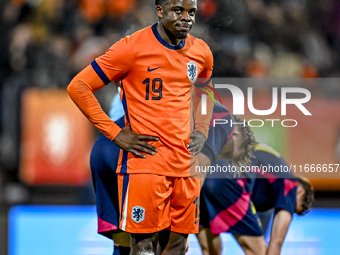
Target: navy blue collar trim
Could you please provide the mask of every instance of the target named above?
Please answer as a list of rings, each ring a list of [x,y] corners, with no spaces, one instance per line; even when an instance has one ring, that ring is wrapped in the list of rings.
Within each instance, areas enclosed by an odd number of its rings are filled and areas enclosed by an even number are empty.
[[[156,27],[157,25],[157,23],[152,26],[152,30],[155,36],[160,43],[166,47],[173,50],[177,50],[182,49],[185,45],[185,39],[184,39],[177,45],[172,45],[168,43],[162,39],[158,32]]]

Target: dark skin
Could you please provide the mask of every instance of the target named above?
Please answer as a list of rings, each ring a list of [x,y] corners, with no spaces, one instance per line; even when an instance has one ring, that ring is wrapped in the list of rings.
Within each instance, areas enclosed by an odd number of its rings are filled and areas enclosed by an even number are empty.
[[[156,6],[156,13],[159,18],[159,22],[157,26],[157,29],[162,39],[171,44],[176,45],[180,43],[187,35],[195,23],[195,15],[197,11],[197,2],[194,0],[169,0],[162,6]],[[116,145],[124,150],[142,158],[146,158],[145,154],[154,155],[158,152],[157,148],[146,142],[149,141],[159,141],[158,137],[146,135],[140,135],[133,132],[130,126],[125,126],[113,141]],[[206,140],[204,134],[199,131],[193,131],[190,136],[191,141],[187,146],[188,150],[194,154],[192,155],[197,155],[201,151]]]
[[[171,44],[176,45],[186,38],[187,34],[195,22],[195,16],[197,9],[197,2],[194,0],[169,0],[162,6],[156,6],[156,11],[159,21],[157,25],[157,29],[162,39]],[[157,233],[147,234],[131,234],[131,254],[155,254],[157,243],[159,244],[159,254],[165,255],[169,254],[185,254],[188,235],[186,234],[175,233],[165,229]],[[144,135],[139,135],[133,132],[130,127],[124,127],[114,140],[117,145],[123,149],[133,153],[140,157],[145,158],[144,152],[145,153],[153,156],[157,149],[146,142],[147,140],[152,141],[156,141],[160,138]],[[191,141],[187,146],[189,151],[196,155],[201,151],[206,140],[204,134],[198,131],[193,131],[190,136]]]
[[[192,152],[194,156],[199,154],[203,147],[206,140],[206,138],[202,132],[198,131],[193,131],[190,136],[191,141],[187,146],[189,151]]]
[[[142,158],[146,158],[146,156],[140,152],[142,152],[151,155],[155,155],[159,150],[145,141],[157,141],[160,139],[157,137],[146,135],[138,135],[137,133],[133,132],[130,126],[126,126],[122,128],[122,129],[113,141],[116,145],[124,150],[132,153]],[[197,155],[201,151],[206,140],[206,138],[202,132],[198,131],[193,131],[190,136],[191,142],[187,146],[188,150],[194,154],[192,155]]]
[[[157,137],[146,135],[138,135],[137,133],[133,132],[130,126],[131,125],[123,127],[119,133],[113,141],[117,146],[126,151],[134,154],[139,157],[143,158],[147,157],[143,154],[141,152],[151,155],[155,155],[158,151],[156,147],[153,146],[146,142],[144,141],[157,141],[160,139]]]
[[[195,23],[195,15],[197,11],[197,2],[194,0],[185,0],[187,1],[179,0],[173,0],[165,2],[164,6],[156,5],[156,13],[159,18],[159,22],[157,26],[157,30],[160,35],[167,43],[175,45],[179,44],[183,39],[185,39],[188,33],[191,29]]]

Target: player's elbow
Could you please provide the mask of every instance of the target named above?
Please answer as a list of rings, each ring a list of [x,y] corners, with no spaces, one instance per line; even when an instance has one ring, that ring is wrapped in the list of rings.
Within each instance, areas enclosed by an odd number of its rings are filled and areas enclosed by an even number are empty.
[[[70,96],[71,96],[72,92],[72,88],[70,83],[67,87],[67,91]]]
[[[89,92],[90,92],[90,90],[83,81],[79,80],[76,76],[69,84],[67,87],[67,91],[70,97],[74,100],[75,100],[82,95],[84,96],[85,95]]]
[[[67,87],[67,91],[71,98],[72,98],[72,96],[74,93],[76,89],[76,81],[75,83],[74,78],[69,84]]]

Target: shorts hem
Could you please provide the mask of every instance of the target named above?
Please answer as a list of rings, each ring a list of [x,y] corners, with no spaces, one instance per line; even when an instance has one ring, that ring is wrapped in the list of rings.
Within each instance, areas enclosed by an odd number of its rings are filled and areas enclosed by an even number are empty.
[[[126,172],[128,173],[122,173],[119,171],[115,172],[118,174],[123,174],[121,175],[130,174],[151,174],[160,176],[164,176],[174,178],[187,178],[193,176],[190,172],[184,174],[180,173],[166,172],[154,172],[149,169],[137,169],[139,170],[130,171],[132,170]],[[196,173],[195,176],[200,174],[198,173]]]
[[[197,226],[197,229],[193,229],[189,230],[185,229],[174,228],[170,226],[168,229],[170,231],[182,234],[197,234],[199,232],[199,228]]]
[[[169,227],[170,225],[171,224],[167,224],[165,225],[160,227],[147,229],[128,228],[126,227],[124,231],[130,233],[136,234],[141,233],[155,233],[165,229]]]

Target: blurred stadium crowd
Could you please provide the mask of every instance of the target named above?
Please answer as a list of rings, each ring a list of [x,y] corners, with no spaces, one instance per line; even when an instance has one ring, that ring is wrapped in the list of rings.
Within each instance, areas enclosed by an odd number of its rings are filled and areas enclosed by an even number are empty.
[[[43,89],[52,87],[66,88],[73,76],[114,43],[122,37],[157,21],[154,11],[154,0],[149,0],[2,0],[0,7],[0,67],[0,94],[1,98],[0,113],[0,180],[2,184],[18,180],[20,136],[20,96],[25,89],[35,87]],[[191,34],[206,41],[214,54],[214,77],[286,77],[295,78],[340,77],[340,1],[334,0],[199,0],[199,9],[196,24]]]

